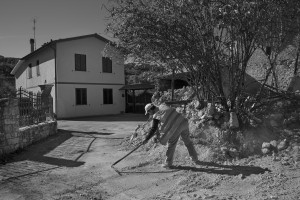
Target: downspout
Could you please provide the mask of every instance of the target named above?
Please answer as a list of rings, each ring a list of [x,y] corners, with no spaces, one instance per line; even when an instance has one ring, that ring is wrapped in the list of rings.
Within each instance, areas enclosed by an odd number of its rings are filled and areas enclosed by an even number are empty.
[[[53,49],[54,53],[54,61],[55,67],[54,65],[55,72],[54,77],[55,75],[54,79],[55,78],[54,82],[55,90],[55,113],[57,118],[57,115],[57,92],[58,94],[57,89],[57,53],[56,48],[56,44],[55,42],[53,46],[51,45],[49,46]]]

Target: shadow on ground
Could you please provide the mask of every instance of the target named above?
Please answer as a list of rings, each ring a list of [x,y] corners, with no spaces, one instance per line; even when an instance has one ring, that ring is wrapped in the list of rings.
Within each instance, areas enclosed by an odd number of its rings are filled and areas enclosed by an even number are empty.
[[[96,132],[94,131],[90,132],[78,131],[72,130],[68,130],[60,129],[61,131],[68,132],[73,136],[78,137],[90,137],[104,139],[125,139],[122,137],[106,137],[104,136],[109,136],[114,134],[116,133],[100,132]],[[100,137],[103,136],[105,137]]]
[[[89,117],[71,118],[61,119],[63,122],[63,120],[74,121],[96,121],[109,122],[114,121],[112,122],[123,121],[138,121],[144,122],[147,121],[149,117],[143,114],[125,113],[123,114],[110,115],[96,116]]]
[[[255,166],[247,166],[227,165],[221,165],[216,163],[210,162],[201,162],[201,165],[199,166],[205,166],[203,169],[203,167],[199,167],[183,166],[174,166],[173,169],[184,170],[190,170],[196,172],[201,172],[218,174],[225,175],[230,175],[234,176],[241,175],[241,177],[242,179],[253,174],[262,174],[268,171],[269,172],[271,171],[267,168],[263,168]],[[213,168],[206,168],[206,166],[208,167],[215,167]]]
[[[58,129],[57,134],[48,137],[33,144],[10,155],[10,157],[7,162],[8,163],[16,162],[21,161],[27,160],[45,163],[48,164],[55,165],[61,167],[76,167],[80,166],[84,164],[84,162],[63,159],[44,156],[53,150],[72,137],[74,137],[73,132],[74,131],[68,131],[60,129]],[[93,133],[85,133],[87,134],[95,134]],[[85,134],[81,132],[80,132],[81,134]]]
[[[168,173],[183,170],[196,172],[200,172],[216,174],[234,176],[241,175],[242,180],[243,179],[253,174],[262,174],[266,172],[270,172],[271,171],[267,168],[263,168],[254,166],[246,166],[226,165],[221,165],[216,163],[210,162],[200,162],[202,163],[198,165],[201,167],[185,166],[181,165],[175,166],[167,170],[165,169],[153,171],[127,171],[129,170],[123,171],[119,170],[120,173],[128,174],[133,173]],[[214,168],[209,168],[212,167]]]

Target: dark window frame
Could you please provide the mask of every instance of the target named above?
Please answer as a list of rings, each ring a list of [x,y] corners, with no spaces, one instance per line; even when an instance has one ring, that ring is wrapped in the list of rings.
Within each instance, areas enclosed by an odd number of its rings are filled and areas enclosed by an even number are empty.
[[[36,60],[36,72],[37,76],[40,76],[40,71],[39,64],[40,66],[39,60]]]
[[[102,57],[102,72],[105,73],[112,73],[112,59],[108,57]]]
[[[28,68],[28,77],[30,80],[33,76],[32,75],[32,65],[33,64],[29,63]]]
[[[75,71],[86,71],[86,55],[84,54],[75,54]]]
[[[87,88],[75,88],[75,104],[78,105],[87,105]]]
[[[103,104],[113,104],[113,89],[111,88],[103,88]]]

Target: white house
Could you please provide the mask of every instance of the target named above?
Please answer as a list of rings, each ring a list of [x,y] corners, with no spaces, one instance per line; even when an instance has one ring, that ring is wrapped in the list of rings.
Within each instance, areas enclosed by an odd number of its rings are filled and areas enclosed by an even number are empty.
[[[110,41],[97,34],[91,34],[82,36],[55,40],[45,44],[41,47],[34,51],[33,50],[34,41],[31,38],[31,53],[20,59],[20,60],[11,72],[15,76],[16,82],[16,88],[20,87],[33,92],[41,91],[39,85],[53,85],[51,93],[54,103],[53,107],[58,119],[67,118],[113,114],[121,113],[125,111],[125,102],[124,91],[118,90],[125,84],[124,61],[116,56],[111,58],[103,56],[103,52],[106,45]]]

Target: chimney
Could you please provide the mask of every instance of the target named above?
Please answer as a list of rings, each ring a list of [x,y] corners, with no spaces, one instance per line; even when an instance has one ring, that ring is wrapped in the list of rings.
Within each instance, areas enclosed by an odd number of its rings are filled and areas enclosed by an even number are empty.
[[[34,43],[35,43],[34,39],[31,38],[30,41],[31,52],[35,51],[34,50]]]

